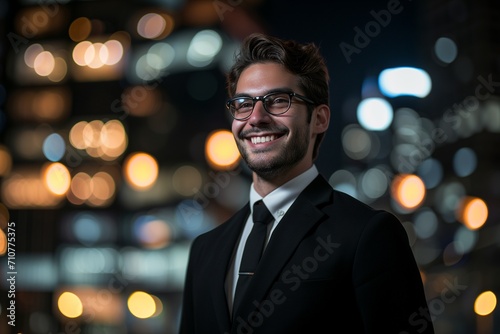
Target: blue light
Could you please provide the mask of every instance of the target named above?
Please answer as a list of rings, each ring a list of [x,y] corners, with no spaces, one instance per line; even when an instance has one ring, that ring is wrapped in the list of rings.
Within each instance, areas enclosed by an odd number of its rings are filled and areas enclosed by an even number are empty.
[[[46,158],[50,161],[55,162],[60,160],[64,155],[66,147],[64,140],[59,134],[53,133],[47,137],[44,141],[43,146],[43,152]]]
[[[380,90],[386,97],[409,96],[414,96],[420,98],[427,96],[431,90],[432,84],[430,77],[427,72],[421,69],[410,67],[398,67],[384,70],[380,73],[378,80]]]
[[[73,227],[73,231],[77,239],[84,245],[89,246],[94,244],[100,240],[104,232],[103,228],[99,222],[98,218],[92,214],[88,213],[83,213],[78,215],[75,219]]]
[[[465,177],[470,175],[476,170],[477,164],[477,156],[475,152],[469,148],[465,147],[458,150],[453,157],[453,168],[456,174],[460,177]]]

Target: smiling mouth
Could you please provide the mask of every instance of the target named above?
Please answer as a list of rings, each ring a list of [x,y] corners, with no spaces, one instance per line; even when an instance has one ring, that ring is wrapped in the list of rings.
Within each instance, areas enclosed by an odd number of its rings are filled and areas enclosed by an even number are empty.
[[[268,142],[272,141],[278,138],[278,136],[276,135],[267,135],[269,136],[265,136],[251,137],[250,139],[253,144],[256,144]]]

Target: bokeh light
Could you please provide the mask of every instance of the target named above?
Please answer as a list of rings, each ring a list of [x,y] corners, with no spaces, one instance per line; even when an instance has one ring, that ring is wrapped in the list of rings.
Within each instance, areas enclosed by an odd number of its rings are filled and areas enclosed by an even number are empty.
[[[73,147],[81,150],[85,150],[92,157],[101,159],[105,161],[113,161],[122,155],[126,150],[128,143],[128,138],[124,127],[121,121],[117,120],[110,120],[105,123],[100,120],[94,120],[89,122],[85,121],[78,122],[71,127],[69,134],[69,141]]]
[[[8,209],[1,201],[0,204],[0,229],[5,229],[10,221],[10,214]]]
[[[66,147],[64,139],[58,133],[53,133],[47,137],[44,141],[43,146],[43,152],[46,158],[50,161],[55,162],[61,160],[65,153]]]
[[[382,169],[378,168],[371,168],[362,173],[360,178],[359,185],[360,188],[366,196],[370,199],[376,199],[381,197],[387,190],[389,186],[389,181],[386,175]]]
[[[129,185],[133,188],[137,190],[145,190],[150,188],[154,184],[157,179],[158,175],[158,163],[154,157],[146,153],[138,152],[129,155],[126,160],[124,164],[124,171],[125,179]]]
[[[469,229],[465,226],[460,226],[456,231],[454,235],[454,241],[453,245],[456,253],[463,255],[468,253],[472,251],[476,245],[478,240],[478,231]]]
[[[187,59],[188,63],[196,67],[203,67],[209,65],[213,61],[214,57],[218,54],[222,47],[222,39],[216,31],[212,30],[204,30],[197,32],[191,41],[187,53]]]
[[[169,35],[172,31],[174,27],[174,21],[172,17],[167,14],[151,13],[147,13],[140,18],[137,24],[137,33],[141,36],[147,39],[160,39],[164,38]]]
[[[40,53],[44,51],[44,50],[42,45],[38,43],[34,43],[27,47],[24,53],[24,61],[27,66],[31,68],[35,68],[35,60]]]
[[[48,51],[41,51],[36,57],[34,61],[34,69],[37,74],[41,76],[47,76],[51,74],[55,67],[55,61],[54,57],[52,53]]]
[[[141,291],[136,291],[130,295],[127,301],[128,308],[131,313],[136,317],[142,319],[149,318],[153,316],[156,312],[156,303],[154,298],[149,294],[145,292]]]
[[[352,172],[347,170],[342,169],[334,172],[329,178],[329,182],[331,186],[337,190],[348,194],[358,199],[357,188],[357,183],[356,176]]]
[[[66,166],[58,162],[53,162],[55,163],[47,164],[43,172],[44,181],[49,191],[50,191],[56,195],[63,195],[67,192],[70,187],[71,178],[70,173]]]
[[[390,125],[393,119],[393,109],[390,103],[385,100],[381,98],[367,98],[362,100],[359,104],[357,108],[357,115],[358,121],[366,130],[381,131],[387,129]]]
[[[382,93],[388,97],[407,96],[413,96],[421,98],[426,97],[431,90],[432,86],[431,78],[427,72],[421,69],[410,67],[398,67],[384,70],[379,74],[379,86]]]
[[[439,185],[443,178],[443,168],[441,163],[437,160],[433,158],[428,158],[418,165],[417,170],[418,175],[423,181],[427,189],[432,189]]]
[[[5,176],[9,174],[12,166],[12,158],[10,153],[7,147],[6,146],[0,145],[0,177]]]
[[[8,242],[7,241],[7,237],[3,230],[4,229],[0,229],[0,256],[2,256],[6,253],[7,249]]]
[[[239,163],[240,157],[239,151],[234,140],[233,134],[227,130],[217,130],[208,135],[205,146],[205,153],[208,163],[214,168],[219,170],[230,169],[234,167]]]
[[[134,232],[140,244],[146,248],[155,249],[163,248],[169,245],[173,237],[173,233],[172,226],[164,220],[154,215],[140,215],[134,222]]]
[[[67,64],[65,59],[61,57],[55,57],[54,60],[54,68],[52,72],[47,76],[49,80],[55,83],[57,83],[61,81],[66,77],[67,71]]]
[[[405,209],[412,210],[416,208],[421,205],[425,198],[426,194],[425,186],[422,180],[418,176],[410,174],[398,174],[394,179],[391,186],[391,193],[392,197],[401,207]]]
[[[357,160],[361,160],[367,158],[371,151],[372,147],[372,141],[369,133],[365,130],[355,125],[350,125],[352,126],[347,126],[343,129],[341,137],[342,142],[342,146],[346,155],[352,159]]]
[[[90,213],[80,213],[75,217],[74,221],[73,230],[76,237],[83,245],[89,246],[94,244],[101,239],[102,235],[104,232],[100,222],[96,216]]]
[[[482,227],[485,223],[488,217],[488,208],[485,202],[481,199],[476,197],[470,196],[465,196],[461,201],[456,211],[457,219],[470,229],[475,230]]]
[[[86,66],[92,69],[99,69],[106,65],[111,66],[118,64],[122,59],[124,55],[124,48],[121,42],[111,38],[103,43],[99,42],[91,42],[87,40],[79,42],[73,49],[72,56],[75,63],[80,66]]]
[[[453,62],[457,57],[458,52],[456,43],[451,39],[447,37],[441,37],[436,40],[434,47],[434,52],[437,58],[438,59],[445,64],[449,64]]]
[[[476,297],[476,299],[474,303],[474,312],[479,315],[481,316],[485,316],[490,314],[496,309],[497,301],[496,295],[491,291],[484,291]]]
[[[80,17],[76,19],[71,23],[71,24],[68,32],[69,36],[73,41],[77,42],[81,41],[85,39],[90,35],[92,28],[92,24],[90,20],[88,18],[84,17]]]
[[[475,170],[477,166],[477,155],[472,149],[467,147],[463,147],[456,152],[453,157],[453,168],[456,174],[461,177],[465,177],[471,175]]]
[[[63,86],[58,87],[49,87],[33,89],[25,89],[12,92],[9,101],[9,106],[11,110],[11,114],[16,120],[42,122],[53,122],[63,120],[69,113],[71,109],[71,105],[72,95],[71,90]],[[42,139],[40,143],[44,141]]]
[[[58,298],[57,303],[59,311],[67,318],[76,318],[82,315],[83,311],[83,306],[82,302],[79,297],[75,294],[71,292],[63,292]]]
[[[56,207],[61,201],[62,197],[53,193],[47,186],[44,175],[39,170],[31,169],[23,169],[21,170],[14,170],[8,177],[4,178],[1,188],[2,199],[8,208],[37,208],[41,207],[46,208]]]

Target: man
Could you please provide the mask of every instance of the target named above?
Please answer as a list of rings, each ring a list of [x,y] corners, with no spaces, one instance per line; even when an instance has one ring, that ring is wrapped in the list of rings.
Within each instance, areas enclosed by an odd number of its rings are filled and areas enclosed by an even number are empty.
[[[252,171],[253,180],[249,203],[223,224],[196,238],[192,245],[186,277],[180,333],[433,333],[433,327],[427,306],[419,270],[414,259],[405,231],[396,217],[385,211],[375,210],[346,194],[333,190],[324,177],[319,174],[314,164],[322,138],[330,121],[328,74],[326,66],[317,48],[312,44],[305,45],[257,34],[246,39],[228,76],[229,99],[227,106],[233,118],[232,131],[241,155]],[[261,210],[261,199],[272,215],[264,224],[253,213]],[[255,244],[258,226],[266,239]]]

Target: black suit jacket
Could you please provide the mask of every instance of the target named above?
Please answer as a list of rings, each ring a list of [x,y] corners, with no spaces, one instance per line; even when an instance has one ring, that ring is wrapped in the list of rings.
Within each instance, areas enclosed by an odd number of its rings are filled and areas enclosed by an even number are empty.
[[[198,237],[192,243],[186,277],[180,327],[180,333],[268,333],[272,334],[285,333],[433,333],[433,326],[429,314],[419,271],[411,250],[406,233],[399,220],[389,212],[373,209],[348,195],[334,190],[321,174],[300,194],[274,231],[239,309],[235,310],[231,320],[226,300],[224,284],[232,256],[249,211],[248,204],[225,223]]]

